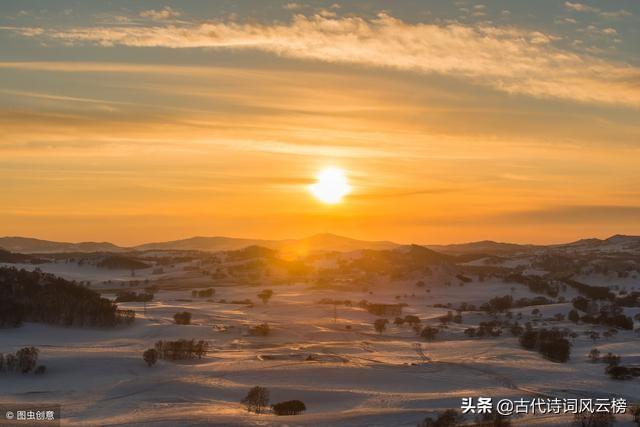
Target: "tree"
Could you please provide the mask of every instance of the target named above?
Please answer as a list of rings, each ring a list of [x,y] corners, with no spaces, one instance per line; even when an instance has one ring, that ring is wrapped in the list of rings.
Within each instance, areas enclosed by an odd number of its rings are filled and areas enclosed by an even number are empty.
[[[581,413],[575,414],[572,426],[577,427],[608,427],[613,426],[615,421],[615,417],[611,413],[597,412],[592,413],[588,412]]]
[[[183,325],[190,325],[191,321],[191,313],[189,312],[185,311],[183,312],[179,312],[174,315],[174,320],[176,324]]]
[[[264,290],[258,294],[257,293],[258,298],[259,298],[262,300],[263,304],[266,304],[270,299],[273,295],[273,291],[269,289],[265,289],[267,290]]]
[[[35,369],[34,373],[37,375],[41,375],[45,373],[46,371],[46,366],[44,365],[40,365]]]
[[[630,409],[630,413],[633,417],[633,422],[635,422],[639,427],[640,425],[640,405],[636,405],[638,406],[632,406]]]
[[[593,362],[598,362],[600,358],[600,352],[597,348],[593,348],[590,352],[588,358]]]
[[[510,427],[512,424],[510,420],[507,416],[496,413],[485,413],[485,414],[478,416],[474,425],[474,426],[479,427]]]
[[[33,370],[37,363],[38,356],[39,350],[34,347],[24,347],[16,352],[17,367],[20,372],[24,374],[29,372]]]
[[[434,340],[439,331],[437,328],[429,326],[425,326],[427,327],[423,328],[420,334],[421,337],[428,341],[430,341]]]
[[[17,363],[17,359],[15,355],[13,354],[8,354],[5,358],[5,363],[7,372],[12,372],[16,370]]]
[[[302,401],[298,400],[291,400],[282,402],[272,405],[272,409],[275,414],[280,416],[289,415],[297,415],[306,410],[306,406]]]
[[[404,318],[404,322],[409,324],[410,326],[419,325],[421,322],[420,318],[414,315],[406,315]]]
[[[574,309],[573,309],[569,312],[568,317],[568,319],[573,322],[576,323],[579,321],[580,317],[578,312]]]
[[[374,322],[374,328],[380,335],[386,328],[386,326],[388,322],[388,320],[386,319],[380,318],[382,319],[376,319]]]
[[[425,418],[422,422],[417,425],[417,427],[454,427],[462,425],[464,421],[464,417],[457,411],[453,409],[448,409],[438,416],[435,420],[430,417]]]
[[[154,365],[157,362],[158,358],[158,351],[155,349],[151,348],[143,352],[143,359],[147,364],[150,367]]]
[[[628,368],[623,366],[614,365],[610,365],[604,370],[612,379],[619,380],[627,380],[633,378],[633,374],[632,370]]]
[[[262,413],[264,409],[268,406],[270,397],[269,394],[270,394],[268,389],[264,387],[258,386],[254,386],[241,401],[242,404],[246,406],[248,412]]]

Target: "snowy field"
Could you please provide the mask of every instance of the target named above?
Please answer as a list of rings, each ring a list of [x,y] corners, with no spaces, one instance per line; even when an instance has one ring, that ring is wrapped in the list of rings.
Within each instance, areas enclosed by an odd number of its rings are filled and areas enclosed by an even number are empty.
[[[586,356],[593,347],[620,355],[626,363],[640,364],[640,338],[632,331],[621,331],[613,337],[592,341],[582,332],[601,327],[547,319],[558,313],[568,314],[571,303],[537,306],[542,315],[531,315],[532,307],[512,310],[514,315],[522,313],[522,322],[535,319],[536,326],[569,327],[577,333],[569,363],[554,363],[543,358],[540,354],[522,349],[507,329],[500,338],[468,338],[463,331],[489,319],[479,312],[463,312],[461,324],[450,323],[432,343],[422,340],[410,327],[389,324],[384,332],[377,334],[371,324],[378,318],[355,304],[364,298],[370,302],[407,303],[402,315],[415,314],[426,324],[437,325],[437,318],[448,311],[433,304],[483,303],[493,296],[534,297],[525,286],[490,280],[446,287],[427,284],[428,292],[412,283],[378,284],[367,289],[350,292],[316,288],[305,284],[270,286],[275,295],[265,305],[255,295],[265,288],[253,286],[216,286],[213,299],[193,298],[189,290],[161,290],[149,304],[121,303],[120,307],[137,311],[134,325],[115,329],[76,329],[28,323],[18,328],[0,330],[0,351],[7,353],[28,345],[40,348],[40,362],[48,367],[45,375],[4,374],[0,382],[0,401],[10,403],[56,402],[62,405],[63,425],[158,425],[163,426],[208,425],[233,426],[237,425],[382,426],[414,426],[425,417],[449,408],[459,409],[462,397],[518,398],[523,397],[622,397],[634,402],[640,400],[640,381],[613,381],[604,374],[604,364],[592,364]],[[160,361],[148,368],[140,355],[157,341],[182,338],[208,340],[211,347],[207,357],[185,362]],[[239,401],[255,384],[269,388],[272,402],[295,399],[304,400],[308,411],[295,417],[248,413]],[[62,264],[45,264],[44,269],[69,278],[97,281],[92,287],[100,289],[104,280],[129,280],[124,272],[84,271],[65,271]],[[528,417],[513,419],[516,425],[569,425],[571,417]],[[247,329],[265,321],[272,327],[267,337],[250,336]],[[193,313],[192,325],[175,325],[172,315],[185,310]],[[318,304],[322,298],[349,299],[355,303],[350,307]],[[619,425],[630,425],[630,417],[618,416]],[[254,306],[228,303],[249,298]],[[164,280],[176,280],[175,287],[180,285],[178,273]],[[636,308],[626,314],[637,314]]]

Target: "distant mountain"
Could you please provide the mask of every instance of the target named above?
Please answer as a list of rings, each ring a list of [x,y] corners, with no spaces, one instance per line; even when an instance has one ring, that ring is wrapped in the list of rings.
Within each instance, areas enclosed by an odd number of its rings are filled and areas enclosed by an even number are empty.
[[[218,236],[214,237],[194,237],[185,239],[163,242],[148,243],[128,248],[119,246],[106,242],[99,243],[95,242],[67,243],[20,237],[0,237],[0,248],[16,253],[54,253],[77,252],[122,252],[134,250],[188,250],[213,252],[243,249],[252,246],[257,246],[285,252],[298,253],[305,253],[321,251],[351,251],[365,249],[392,249],[401,245],[385,241],[363,241],[326,233],[300,239],[274,240],[235,238]]]
[[[610,249],[612,250],[624,248],[636,249],[640,248],[640,236],[622,235],[617,234],[606,239],[599,239],[595,238],[583,239],[573,242],[564,244],[550,245],[549,247],[557,248],[580,249]]]
[[[274,240],[250,239],[223,237],[196,237],[180,240],[145,244],[137,246],[133,249],[142,250],[188,250],[211,251],[235,250],[245,248],[249,246],[256,246],[288,252],[341,251],[350,251],[364,249],[390,249],[400,246],[394,243],[383,241],[363,241],[326,233],[300,239]]]
[[[16,253],[49,253],[72,252],[118,252],[125,251],[126,249],[107,242],[86,242],[74,243],[47,241],[33,238],[17,237],[0,237],[0,248]]]
[[[84,242],[76,243],[58,242],[22,237],[0,237],[0,248],[16,253],[106,252],[123,252],[135,250],[188,250],[212,252],[234,250],[255,246],[296,254],[304,254],[321,251],[333,251],[346,252],[366,249],[385,250],[407,246],[388,241],[364,241],[328,233],[323,233],[300,239],[273,240],[236,238],[219,236],[211,237],[195,237],[173,241],[148,243],[132,247],[121,247],[108,242]],[[627,248],[640,249],[640,236],[613,235],[607,239],[584,239],[569,243],[553,245],[536,245],[504,243],[487,240],[467,243],[443,245],[422,245],[426,248],[449,255],[476,254],[484,254],[488,256],[528,252],[546,248],[589,249],[612,249]]]
[[[501,255],[510,254],[520,252],[528,252],[544,246],[527,245],[508,243],[504,243],[487,240],[482,241],[458,244],[442,245],[427,245],[426,247],[439,252],[450,254],[474,254]]]
[[[195,237],[184,239],[171,241],[150,243],[135,246],[134,249],[139,250],[186,250],[207,251],[216,252],[214,251],[234,250],[241,249],[250,246],[254,246],[271,247],[274,241],[255,239],[234,238],[228,237],[217,236],[215,237]]]
[[[324,233],[301,239],[292,239],[274,242],[275,244],[272,248],[287,252],[324,251],[336,251],[345,252],[366,249],[373,249],[380,250],[397,248],[401,245],[388,241],[363,241],[328,233]]]

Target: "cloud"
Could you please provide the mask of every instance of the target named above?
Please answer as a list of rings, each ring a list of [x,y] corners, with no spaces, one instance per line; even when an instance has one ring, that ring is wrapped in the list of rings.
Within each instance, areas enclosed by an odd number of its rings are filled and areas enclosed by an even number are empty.
[[[143,11],[139,14],[141,17],[150,19],[156,21],[161,21],[179,17],[182,13],[173,9],[166,5],[163,9],[157,10],[152,9]]]
[[[594,13],[606,18],[618,19],[626,17],[632,16],[633,14],[627,10],[621,9],[617,11],[602,11],[601,9],[581,3],[574,3],[567,1],[564,4],[567,9],[577,12],[586,13]]]
[[[501,214],[496,219],[509,221],[516,224],[528,224],[532,223],[539,224],[562,224],[609,223],[635,221],[640,215],[640,206],[628,205],[569,205],[567,206],[558,206]]]
[[[282,6],[284,10],[298,10],[304,7],[301,4],[293,2],[289,2],[291,3],[287,3]]]
[[[555,45],[557,38],[551,34],[510,26],[498,26],[486,24],[466,25],[458,23],[436,24],[411,24],[382,13],[374,18],[295,15],[289,23],[263,24],[257,23],[211,22],[188,25],[159,25],[148,27],[114,26],[40,30],[25,28],[14,30],[25,37],[45,37],[69,43],[93,43],[104,46],[183,48],[211,48],[235,50],[259,50],[290,58],[394,69],[429,74],[445,75],[463,79],[508,93],[545,98],[557,98],[586,102],[640,105],[639,68],[627,64],[576,53]]]
[[[580,3],[574,3],[567,1],[564,4],[566,8],[579,12],[598,12],[601,11],[597,8]]]

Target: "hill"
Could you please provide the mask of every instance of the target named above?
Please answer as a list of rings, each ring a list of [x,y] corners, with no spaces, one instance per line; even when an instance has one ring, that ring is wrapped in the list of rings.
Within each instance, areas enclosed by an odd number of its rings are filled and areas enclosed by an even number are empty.
[[[0,237],[0,248],[16,253],[48,253],[71,252],[119,252],[127,250],[108,242],[81,242],[77,243],[59,242],[43,240],[33,238],[17,237]]]

